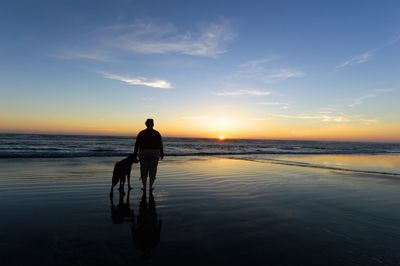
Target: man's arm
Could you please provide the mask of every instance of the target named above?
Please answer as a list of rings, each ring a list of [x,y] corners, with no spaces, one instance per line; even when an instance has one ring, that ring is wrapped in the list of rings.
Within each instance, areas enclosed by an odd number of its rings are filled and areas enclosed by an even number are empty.
[[[138,150],[140,142],[141,134],[139,133],[136,138],[135,147],[134,145],[134,150],[133,154],[134,160],[137,160]]]
[[[161,161],[163,159],[164,155],[163,144],[161,134],[159,134],[160,142],[160,155]]]

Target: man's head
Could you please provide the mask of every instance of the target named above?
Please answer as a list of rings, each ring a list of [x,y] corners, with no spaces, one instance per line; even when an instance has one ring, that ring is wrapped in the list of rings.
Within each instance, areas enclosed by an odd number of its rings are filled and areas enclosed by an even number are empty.
[[[150,118],[146,120],[145,124],[147,128],[153,128],[154,127],[154,123],[153,119],[150,119]]]

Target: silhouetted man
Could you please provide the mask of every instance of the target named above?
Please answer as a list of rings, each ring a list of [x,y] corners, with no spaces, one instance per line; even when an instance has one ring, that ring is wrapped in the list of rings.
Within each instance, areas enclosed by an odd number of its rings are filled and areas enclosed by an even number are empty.
[[[136,160],[139,153],[139,157],[141,172],[141,178],[143,185],[143,190],[146,190],[147,178],[149,175],[150,179],[150,190],[151,190],[156,177],[157,169],[159,158],[163,159],[164,155],[163,148],[162,138],[159,132],[153,129],[154,125],[153,119],[147,119],[145,123],[147,128],[141,131],[137,136],[133,155]]]

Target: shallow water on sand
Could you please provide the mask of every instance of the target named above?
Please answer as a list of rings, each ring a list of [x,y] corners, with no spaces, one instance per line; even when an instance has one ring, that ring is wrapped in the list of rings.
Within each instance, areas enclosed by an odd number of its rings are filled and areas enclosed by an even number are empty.
[[[385,175],[282,164],[234,159],[203,157],[167,158],[161,163],[153,194],[155,206],[151,206],[148,195],[143,201],[138,178],[137,164],[133,166],[133,189],[129,196],[129,205],[125,204],[126,195],[120,205],[118,192],[114,191],[113,210],[108,193],[113,165],[122,158],[22,159],[0,159],[0,209],[2,216],[0,223],[0,255],[3,265],[130,265],[134,264],[173,265],[219,265],[223,264],[242,265],[400,265],[400,178],[394,175]],[[324,161],[333,164],[346,162],[354,168],[360,157],[352,162],[338,157],[326,159],[317,156],[304,158],[298,161],[321,165]],[[385,157],[373,157],[379,166],[376,170],[389,172],[396,168],[385,167]]]

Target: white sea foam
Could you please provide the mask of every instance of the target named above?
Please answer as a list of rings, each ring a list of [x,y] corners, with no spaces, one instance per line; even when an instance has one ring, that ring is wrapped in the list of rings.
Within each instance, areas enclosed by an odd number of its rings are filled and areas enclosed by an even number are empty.
[[[333,142],[311,141],[263,140],[250,140],[240,139],[220,141],[213,139],[177,138],[164,138],[164,142],[165,152],[167,156],[183,156],[232,155],[282,154],[400,154],[400,143]],[[130,137],[88,136],[53,135],[0,134],[0,158],[54,158],[77,157],[98,157],[125,156],[132,152],[135,139]]]

